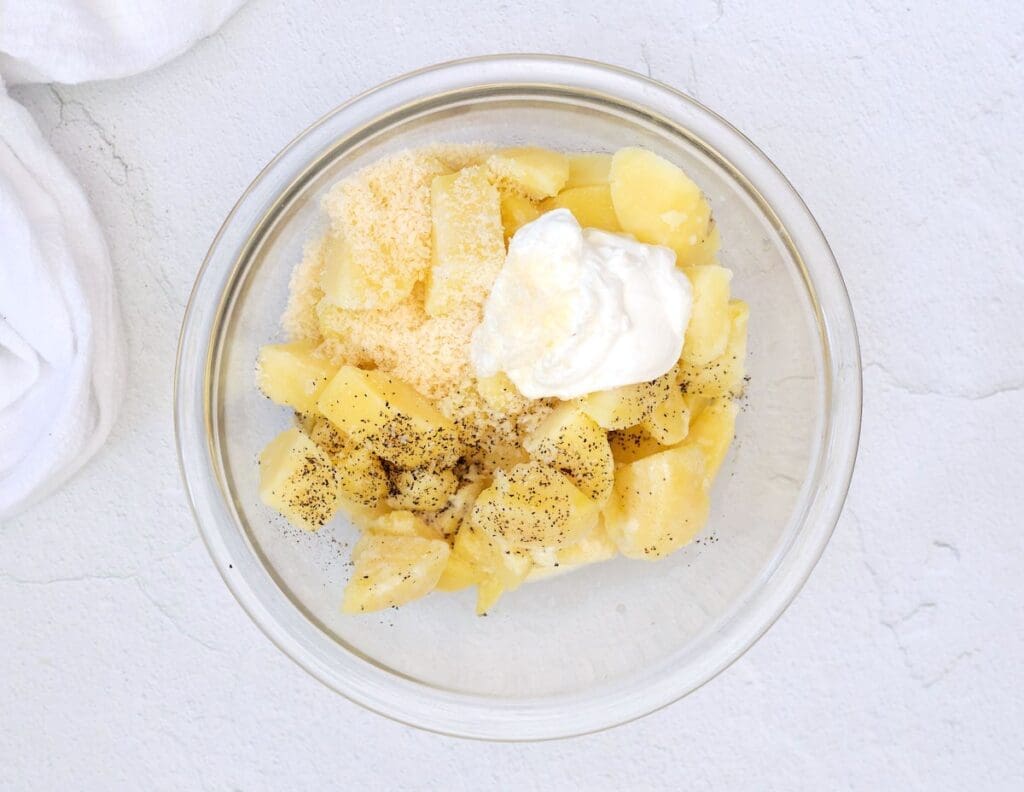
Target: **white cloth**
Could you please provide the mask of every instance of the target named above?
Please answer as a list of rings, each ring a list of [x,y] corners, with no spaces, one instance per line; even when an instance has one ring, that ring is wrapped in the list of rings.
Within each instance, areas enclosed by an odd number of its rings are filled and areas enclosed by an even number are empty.
[[[191,48],[197,41],[213,32],[237,10],[244,0],[0,0],[0,72],[9,84],[24,82],[52,82],[71,83],[124,77],[159,66]]]
[[[108,252],[101,231],[80,187],[44,139],[26,110],[4,94],[0,94],[0,399],[0,520],[10,516],[20,505],[41,496],[64,481],[102,444],[111,428],[123,390],[124,362]]]
[[[105,442],[116,416],[125,383],[124,356],[109,253],[101,230],[80,186],[50,147],[26,110],[8,96],[3,82],[34,80],[72,82],[120,77],[157,66],[183,52],[226,20],[244,0],[0,0],[0,523],[65,482]]]

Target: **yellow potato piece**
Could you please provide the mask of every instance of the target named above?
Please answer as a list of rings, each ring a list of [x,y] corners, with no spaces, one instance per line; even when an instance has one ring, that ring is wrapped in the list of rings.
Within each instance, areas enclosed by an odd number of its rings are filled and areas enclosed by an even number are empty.
[[[651,437],[664,446],[674,445],[682,441],[687,435],[689,428],[689,410],[684,397],[679,387],[673,387],[669,392],[667,397],[641,425]]]
[[[470,516],[470,525],[500,539],[514,550],[558,548],[571,544],[591,529],[598,516],[598,507],[563,474],[540,463],[532,462],[517,465],[507,471],[497,471],[493,484],[479,494]]]
[[[595,392],[579,398],[576,402],[581,410],[603,428],[609,430],[629,428],[647,419],[667,397],[675,382],[675,369],[653,381],[624,386],[618,388]]]
[[[537,147],[520,147],[501,150],[488,158],[487,164],[491,172],[501,181],[508,184],[528,197],[539,200],[557,194],[566,184],[569,174],[569,160],[564,154]]]
[[[612,199],[618,219],[623,230],[634,235],[641,242],[668,246],[676,251],[678,265],[690,265],[696,256],[704,257],[701,244],[710,231],[710,207],[696,184],[677,166],[651,152],[641,148],[622,148],[613,155],[609,179]]]
[[[480,478],[463,484],[448,500],[441,508],[423,515],[428,523],[443,535],[447,537],[455,535],[469,514],[478,495],[490,483],[488,479]]]
[[[614,477],[614,463],[605,431],[592,419],[583,413],[575,403],[565,402],[554,409],[524,441],[523,445],[532,457],[560,471],[568,477],[578,489],[600,504],[610,493]]]
[[[402,468],[433,467],[437,469],[451,467],[463,452],[454,424],[410,386],[381,371],[364,371],[351,366],[342,366],[321,394],[316,408],[341,431],[368,448],[378,456]]]
[[[390,512],[384,505],[368,506],[346,498],[342,492],[339,496],[339,512],[343,513],[360,531],[370,531],[374,522]]]
[[[541,209],[545,212],[560,208],[568,209],[574,216],[582,227],[599,229],[614,233],[622,230],[612,204],[610,188],[607,184],[576,187],[564,190],[557,195],[542,202]]]
[[[729,310],[731,318],[730,330],[726,348],[720,356],[704,366],[695,366],[683,360],[678,368],[678,380],[685,389],[687,396],[711,398],[723,396],[737,396],[742,391],[746,357],[749,309],[746,303],[740,300],[734,300],[729,303]]]
[[[727,453],[735,434],[735,421],[739,406],[731,399],[727,397],[712,400],[701,412],[693,424],[685,444],[697,447],[703,452],[705,459],[705,469],[708,477],[713,478],[717,473]]]
[[[524,399],[506,374],[500,372],[492,376],[477,379],[476,385],[478,392],[486,404],[491,410],[501,413],[509,412],[518,405],[522,403]]]
[[[380,535],[371,533],[363,536],[353,551],[353,571],[344,593],[342,609],[345,613],[364,613],[401,605],[423,596],[434,589],[446,565],[450,552],[449,544],[442,540],[411,536]]]
[[[442,582],[452,591],[471,585],[478,585],[477,613],[482,614],[488,611],[505,591],[515,590],[525,581],[532,565],[526,553],[511,547],[503,537],[477,525],[471,519],[464,522],[455,539],[452,556],[458,560],[450,563]]]
[[[396,510],[379,516],[369,524],[368,532],[378,535],[416,537],[431,539],[442,539],[440,533],[418,516],[407,510]]]
[[[608,560],[618,555],[618,548],[608,535],[602,518],[594,526],[593,530],[573,544],[558,551],[551,558],[551,563],[541,565],[536,563],[530,570],[527,579],[531,581],[553,577],[579,568],[583,566]]]
[[[489,181],[484,167],[470,167],[451,175],[436,176],[431,184],[432,260],[426,288],[425,309],[430,316],[446,315],[465,303],[478,304],[483,302],[504,261],[505,247],[498,191]]]
[[[730,295],[731,271],[718,265],[688,267],[684,270],[691,283],[693,298],[691,317],[686,330],[682,359],[688,363],[698,366],[703,366],[722,355],[729,339],[731,324],[731,317],[729,305]]]
[[[721,245],[720,234],[717,224],[712,218],[710,225],[710,229],[706,237],[691,249],[686,256],[686,266],[693,266],[717,264]]]
[[[389,490],[388,478],[379,457],[368,448],[360,445],[341,433],[325,418],[317,416],[309,430],[310,439],[328,454],[338,471],[340,493],[346,500],[368,507],[377,506]]]
[[[608,184],[612,159],[612,155],[604,153],[579,153],[568,155],[569,173],[564,190],[579,187]]]
[[[456,492],[458,485],[458,480],[453,471],[449,469],[435,471],[428,468],[415,468],[417,469],[399,471],[392,476],[392,483],[395,491],[388,497],[388,505],[396,509],[423,510],[435,510],[443,507]]]
[[[260,480],[259,493],[264,503],[279,512],[293,524],[306,530],[316,531],[333,517],[339,506],[338,473],[327,454],[296,427],[283,432],[268,444],[259,457]]]
[[[266,345],[260,348],[257,363],[257,384],[261,391],[276,403],[288,406],[302,413],[308,413],[313,410],[317,398],[337,368],[315,354],[316,344],[301,341],[291,343]]]
[[[603,512],[606,528],[622,554],[630,558],[643,559],[660,558],[689,543],[705,524],[709,509],[708,491],[709,485],[704,454],[700,448],[684,445],[618,467],[612,495]]]
[[[504,239],[506,244],[518,229],[539,217],[541,210],[532,200],[520,194],[513,192],[505,192],[501,194],[500,205]]]
[[[654,438],[642,427],[642,426],[638,425],[624,429],[608,432],[608,438],[614,459],[617,464],[628,463],[664,451],[665,447]]]

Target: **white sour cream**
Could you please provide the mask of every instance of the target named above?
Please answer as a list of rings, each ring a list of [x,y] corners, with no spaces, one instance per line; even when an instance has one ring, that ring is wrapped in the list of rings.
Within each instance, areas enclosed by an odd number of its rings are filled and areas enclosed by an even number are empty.
[[[640,243],[630,238],[593,229],[582,229],[569,210],[557,209],[520,228],[511,239],[506,260],[485,303],[482,321],[472,335],[471,358],[478,377],[488,377],[504,371],[522,394],[530,398],[555,397],[565,400],[596,391],[652,380],[668,371],[680,357],[693,298],[687,277],[675,267],[675,253],[668,248]]]

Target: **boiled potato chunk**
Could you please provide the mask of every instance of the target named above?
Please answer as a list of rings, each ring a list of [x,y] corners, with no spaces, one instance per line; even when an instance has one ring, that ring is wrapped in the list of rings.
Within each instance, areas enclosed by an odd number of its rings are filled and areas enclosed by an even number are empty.
[[[264,503],[279,512],[293,524],[306,530],[316,531],[333,517],[339,506],[339,474],[327,454],[296,427],[283,432],[268,444],[259,456],[260,478],[259,492]]]
[[[704,455],[706,475],[713,478],[724,460],[735,433],[735,423],[738,407],[735,401],[727,397],[714,399],[702,410],[692,426],[685,443],[700,448]]]
[[[398,379],[378,370],[365,371],[348,365],[341,367],[318,398],[317,409],[338,429],[382,458],[402,468],[432,467],[436,469],[451,467],[463,452],[454,424],[412,388]]]
[[[428,468],[418,468],[410,470],[400,470],[391,477],[394,491],[388,498],[388,505],[396,509],[425,510],[435,510],[443,507],[457,490],[458,480],[453,471],[449,469],[435,471]]]
[[[622,429],[638,424],[650,416],[654,411],[667,397],[675,382],[675,369],[653,381],[640,383],[592,393],[580,398],[576,402],[582,411],[594,420],[598,425],[607,430]]]
[[[592,419],[581,411],[577,405],[566,401],[553,410],[524,441],[523,445],[532,457],[560,471],[568,477],[577,488],[594,500],[603,503],[611,490],[614,478],[614,463],[605,431]]]
[[[388,494],[389,486],[387,475],[378,456],[368,448],[358,444],[340,432],[325,418],[317,417],[309,432],[310,438],[328,454],[338,471],[340,493],[346,500],[370,507],[377,506],[382,498]]]
[[[533,201],[523,195],[513,192],[506,192],[501,195],[500,203],[501,215],[505,243],[507,243],[518,229],[539,217],[541,210]]]
[[[668,554],[691,541],[705,524],[709,509],[708,489],[709,485],[704,455],[700,448],[684,445],[621,466],[617,469],[614,489],[603,514],[608,533],[624,556],[639,559],[656,559]]]
[[[598,516],[598,506],[563,474],[538,462],[518,464],[507,471],[497,470],[493,484],[480,493],[470,515],[469,525],[503,541],[513,550],[559,548],[571,544],[591,529]]]
[[[710,208],[699,187],[677,166],[643,148],[622,148],[613,155],[609,178],[612,199],[617,216],[623,230],[634,235],[641,242],[668,246],[676,252],[678,265],[689,265],[709,231]]]
[[[571,212],[582,227],[599,229],[611,232],[620,232],[621,228],[611,200],[610,188],[606,184],[577,187],[564,190],[557,195],[542,202],[541,209],[545,212],[561,208],[567,209]]]
[[[372,521],[369,526],[368,532],[378,535],[416,537],[431,539],[442,539],[440,533],[418,516],[407,510],[395,510],[382,515]]]
[[[567,190],[573,188],[608,184],[612,159],[612,155],[604,153],[579,153],[568,155],[569,167],[569,173],[567,181],[563,189]]]
[[[649,434],[642,426],[638,425],[625,429],[608,432],[608,439],[615,462],[619,464],[631,462],[664,451],[665,447]]]
[[[465,483],[456,491],[440,509],[424,516],[429,524],[443,535],[447,537],[455,535],[469,514],[476,499],[480,492],[490,483],[488,479],[480,478]]]
[[[353,551],[354,566],[350,580],[345,589],[342,610],[346,613],[370,612],[401,605],[423,596],[433,590],[444,569],[450,553],[449,545],[446,541],[415,536],[402,536],[368,533],[361,538]]]
[[[686,258],[686,266],[710,265],[718,263],[718,255],[721,247],[720,234],[717,224],[712,218],[710,229],[707,236],[689,251]]]
[[[290,343],[266,345],[259,350],[257,366],[257,384],[261,391],[276,403],[289,406],[302,413],[308,413],[314,408],[317,398],[337,368],[315,354],[316,345],[303,341]]]
[[[478,585],[477,613],[482,614],[487,612],[504,592],[518,588],[526,578],[532,566],[530,559],[524,552],[511,547],[505,538],[467,520],[456,535],[452,556],[459,560],[450,563],[441,581],[450,590],[465,587],[468,579],[470,585]]]
[[[346,237],[341,234],[332,234],[326,239],[323,249],[324,266],[320,280],[320,286],[328,302],[341,308],[359,310],[386,308],[398,303],[409,294],[418,278],[417,270],[395,265],[385,250],[374,249],[372,262],[355,254]]]
[[[346,498],[342,492],[339,496],[339,511],[349,518],[353,525],[362,531],[370,531],[374,522],[390,512],[384,505],[368,506]]]
[[[668,396],[641,425],[659,444],[666,446],[676,445],[685,438],[689,429],[689,410],[680,387],[672,387],[669,392]]]
[[[729,308],[731,271],[719,266],[709,265],[686,268],[685,272],[691,283],[693,298],[691,316],[687,327],[682,357],[686,362],[698,366],[704,366],[722,355],[728,342],[731,325],[731,313]]]
[[[483,302],[504,261],[505,247],[498,191],[490,182],[484,167],[469,167],[454,174],[434,177],[431,187],[432,244],[432,262],[426,285],[425,308],[430,316],[446,315],[464,303],[479,304]]]
[[[517,405],[521,403],[523,398],[506,374],[499,372],[494,375],[477,379],[477,389],[488,408],[497,412],[508,412]]]
[[[491,156],[487,163],[492,173],[502,181],[514,187],[528,197],[539,200],[557,194],[566,184],[569,174],[569,160],[564,154],[536,147],[521,147],[504,149]]]
[[[480,573],[471,559],[456,552],[451,552],[441,576],[436,586],[437,590],[448,592],[458,591],[477,584],[481,579]]]
[[[746,303],[740,300],[732,300],[729,305],[731,320],[728,342],[723,354],[705,366],[695,366],[684,360],[678,368],[678,380],[685,389],[688,396],[712,398],[723,396],[736,396],[742,391],[747,345],[747,327],[749,315],[749,309]]]
[[[530,569],[528,580],[544,579],[577,569],[583,566],[608,560],[618,555],[618,548],[608,535],[602,519],[595,524],[593,530],[573,544],[558,551],[552,557],[552,563],[542,565],[536,564]]]

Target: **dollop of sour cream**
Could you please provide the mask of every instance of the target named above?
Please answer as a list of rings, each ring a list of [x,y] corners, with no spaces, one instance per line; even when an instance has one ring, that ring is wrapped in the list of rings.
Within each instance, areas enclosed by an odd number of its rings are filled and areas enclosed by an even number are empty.
[[[557,209],[520,228],[510,241],[506,260],[484,305],[483,318],[471,337],[471,359],[478,377],[489,377],[503,371],[525,397],[569,399],[596,391],[651,380],[667,372],[679,359],[691,310],[692,294],[688,278],[675,267],[675,253],[668,248],[640,243],[629,237],[581,227],[569,210]]]

